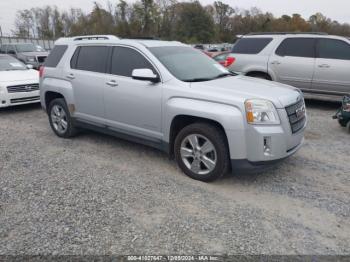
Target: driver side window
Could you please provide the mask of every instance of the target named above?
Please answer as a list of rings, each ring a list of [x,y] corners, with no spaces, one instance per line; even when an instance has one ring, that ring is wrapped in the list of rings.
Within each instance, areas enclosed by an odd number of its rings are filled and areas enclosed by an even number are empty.
[[[131,48],[125,47],[114,47],[112,53],[111,70],[111,74],[116,75],[122,76],[131,77],[133,69],[142,69],[146,68],[152,70],[155,75],[157,72],[151,64],[142,54],[135,50]]]

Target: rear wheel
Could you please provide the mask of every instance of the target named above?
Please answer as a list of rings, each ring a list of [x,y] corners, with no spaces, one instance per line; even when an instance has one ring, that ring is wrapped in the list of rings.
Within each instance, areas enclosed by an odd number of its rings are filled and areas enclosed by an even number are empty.
[[[61,98],[56,98],[58,99],[55,99],[50,103],[48,112],[49,114],[49,119],[50,125],[55,134],[60,137],[67,138],[74,136],[77,132],[77,130],[73,125],[69,110],[68,109],[65,100]]]
[[[177,136],[175,142],[175,157],[179,166],[185,174],[194,179],[207,182],[216,180],[227,172],[229,168],[229,155],[226,141],[224,133],[218,128],[213,125],[205,123],[196,123],[188,126],[181,130]]]

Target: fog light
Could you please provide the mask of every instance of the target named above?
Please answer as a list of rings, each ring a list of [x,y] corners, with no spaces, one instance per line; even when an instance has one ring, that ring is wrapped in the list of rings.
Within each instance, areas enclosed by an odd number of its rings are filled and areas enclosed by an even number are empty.
[[[2,103],[3,104],[5,104],[7,102],[3,100]]]
[[[272,150],[271,145],[271,137],[264,137],[264,148],[263,146],[264,151],[264,155],[266,156],[270,156],[272,155],[271,150]]]

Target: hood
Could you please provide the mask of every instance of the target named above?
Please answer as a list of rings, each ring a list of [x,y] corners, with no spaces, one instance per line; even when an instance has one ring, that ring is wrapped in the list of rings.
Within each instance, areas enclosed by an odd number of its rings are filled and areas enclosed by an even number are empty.
[[[205,82],[199,82],[191,83],[191,87],[200,90],[207,92],[219,93],[221,97],[222,96],[226,98],[233,97],[242,101],[243,102],[247,99],[257,98],[269,100],[274,104],[276,108],[283,108],[298,101],[301,95],[297,88],[276,82],[255,78],[243,76],[235,76],[233,77],[227,77]]]
[[[35,70],[15,70],[13,71],[0,71],[0,84],[5,82],[8,83],[12,83],[26,81],[30,81],[34,83],[38,83],[39,81],[39,72]]]
[[[30,56],[28,57],[36,56],[34,57],[39,56],[48,56],[48,52],[20,52],[20,54],[24,56]]]

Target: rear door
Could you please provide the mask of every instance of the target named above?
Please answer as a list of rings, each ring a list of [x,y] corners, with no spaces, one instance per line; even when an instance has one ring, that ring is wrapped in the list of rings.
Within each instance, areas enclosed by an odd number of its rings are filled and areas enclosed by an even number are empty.
[[[315,38],[285,38],[271,56],[270,56],[268,65],[270,70],[274,75],[276,81],[291,85],[302,89],[306,91],[311,89],[314,70],[315,60]]]
[[[345,41],[336,39],[320,38],[317,42],[317,55],[315,67],[315,72],[312,87],[317,92],[333,94],[338,95],[343,95],[350,92],[350,44]]]
[[[152,70],[155,74],[159,74],[152,63],[147,59],[145,55],[138,50],[130,47],[115,46],[112,50],[109,83],[105,89],[105,98],[106,122],[109,127],[117,131],[126,133],[130,135],[137,136],[158,142],[162,138],[161,129],[161,111],[162,83],[153,83],[149,81],[134,80],[131,76],[134,69],[142,69],[147,68]]]
[[[65,69],[64,76],[67,80],[71,82],[73,89],[75,104],[75,117],[86,122],[90,122],[94,124],[104,124],[104,119],[105,115],[104,110],[104,104],[103,91],[109,76],[106,74],[108,58],[110,49],[108,46],[81,46],[76,49],[70,63],[70,69]]]

